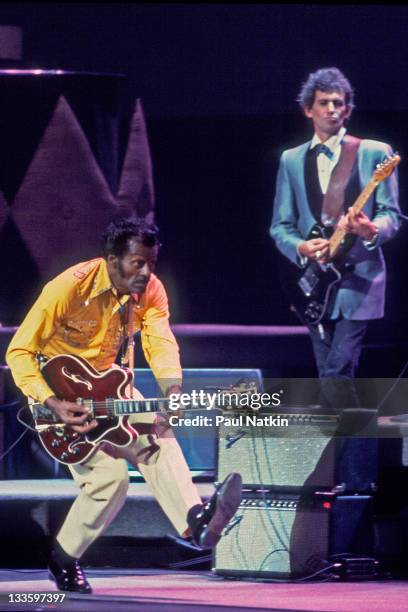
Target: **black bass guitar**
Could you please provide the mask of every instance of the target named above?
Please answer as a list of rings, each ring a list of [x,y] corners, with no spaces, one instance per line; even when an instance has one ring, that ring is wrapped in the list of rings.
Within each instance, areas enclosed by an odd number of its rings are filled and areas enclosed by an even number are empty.
[[[354,242],[351,235],[347,235],[344,229],[337,227],[329,240],[328,261],[324,263],[313,261],[309,263],[297,282],[297,286],[291,297],[292,304],[302,321],[308,324],[317,325],[323,320],[335,296],[335,293],[344,273],[347,269],[347,264],[341,265],[341,260]],[[360,212],[378,185],[385,179],[390,176],[401,160],[399,155],[395,154],[378,165],[369,182],[354,203],[353,208],[356,213]],[[309,238],[326,237],[325,228],[315,225]]]

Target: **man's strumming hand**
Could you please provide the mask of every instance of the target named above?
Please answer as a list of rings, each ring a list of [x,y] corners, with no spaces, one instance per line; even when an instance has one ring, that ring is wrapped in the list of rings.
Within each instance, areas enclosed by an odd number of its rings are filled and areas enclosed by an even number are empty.
[[[329,241],[323,238],[315,238],[302,242],[298,248],[300,255],[304,257],[315,260],[320,261],[324,261],[328,253],[328,249]]]
[[[46,407],[53,411],[61,420],[65,424],[71,427],[75,432],[83,434],[97,427],[97,422],[95,419],[91,419],[90,413],[87,407],[76,403],[58,399],[58,398],[54,396],[49,398],[44,402]]]

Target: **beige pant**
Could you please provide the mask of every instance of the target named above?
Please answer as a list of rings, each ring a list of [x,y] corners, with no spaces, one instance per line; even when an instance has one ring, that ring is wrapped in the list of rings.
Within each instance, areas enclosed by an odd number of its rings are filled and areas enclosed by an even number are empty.
[[[74,502],[57,536],[57,540],[67,554],[79,558],[96,538],[102,535],[122,507],[125,501],[129,482],[126,459],[139,470],[150,487],[158,502],[180,535],[189,527],[186,520],[188,511],[191,507],[202,502],[192,481],[190,472],[179,445],[169,428],[158,426],[156,434],[140,436],[127,447],[116,450],[112,445],[104,445],[105,452],[100,449],[84,464],[70,466],[70,470],[80,489],[79,495]],[[131,422],[153,422],[154,415],[146,415],[129,418]]]

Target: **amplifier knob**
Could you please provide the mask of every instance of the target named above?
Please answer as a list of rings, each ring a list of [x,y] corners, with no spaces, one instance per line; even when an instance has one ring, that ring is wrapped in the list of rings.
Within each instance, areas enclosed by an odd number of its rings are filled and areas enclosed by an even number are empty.
[[[60,441],[57,439],[53,439],[51,443],[51,445],[54,449],[55,448],[60,446]]]
[[[61,457],[60,457],[63,462],[65,460],[68,459],[68,454],[65,452],[64,451],[61,455]]]

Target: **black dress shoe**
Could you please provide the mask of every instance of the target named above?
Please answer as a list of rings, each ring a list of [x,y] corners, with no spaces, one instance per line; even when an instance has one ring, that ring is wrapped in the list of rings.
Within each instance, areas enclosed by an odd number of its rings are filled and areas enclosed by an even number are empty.
[[[78,560],[76,560],[71,563],[61,566],[55,559],[55,555],[52,553],[48,562],[49,576],[52,581],[53,579],[60,591],[68,591],[82,593],[92,593],[92,589],[86,578],[83,570]]]
[[[241,499],[242,479],[240,473],[230,473],[216,491],[207,503],[202,508],[195,518],[193,530],[193,540],[196,545],[203,549],[210,548],[214,548],[220,539],[223,531],[237,510]]]

